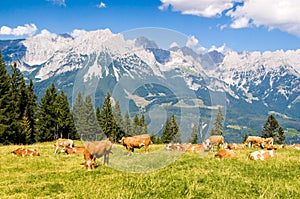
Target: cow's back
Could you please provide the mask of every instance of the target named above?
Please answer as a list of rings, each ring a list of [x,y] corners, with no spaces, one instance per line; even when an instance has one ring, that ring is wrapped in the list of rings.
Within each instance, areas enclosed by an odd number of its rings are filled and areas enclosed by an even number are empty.
[[[86,147],[87,151],[92,155],[97,157],[98,158],[102,157],[105,154],[109,154],[111,150],[112,146],[112,143],[108,140],[103,140],[105,141],[97,141],[89,143],[88,144]]]

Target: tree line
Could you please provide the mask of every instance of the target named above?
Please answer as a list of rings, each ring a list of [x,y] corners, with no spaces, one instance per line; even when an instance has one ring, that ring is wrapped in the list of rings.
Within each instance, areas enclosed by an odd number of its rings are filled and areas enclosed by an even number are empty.
[[[46,90],[44,95],[38,104],[37,96],[34,92],[34,86],[31,78],[28,84],[15,63],[10,67],[11,74],[9,74],[1,53],[0,51],[0,144],[30,144],[38,142],[52,141],[60,137],[73,139],[94,140],[109,138],[112,142],[116,142],[124,136],[129,136],[143,134],[147,134],[148,132],[145,116],[136,114],[133,119],[130,118],[128,110],[123,117],[118,100],[112,107],[111,95],[108,92],[101,107],[94,107],[91,95],[86,96],[84,100],[80,92],[78,94],[74,102],[72,111],[70,107],[67,96],[63,91],[58,92],[53,82]],[[167,120],[162,136],[152,136],[157,143],[165,143],[173,140],[180,141],[180,136],[179,129],[174,114]]]

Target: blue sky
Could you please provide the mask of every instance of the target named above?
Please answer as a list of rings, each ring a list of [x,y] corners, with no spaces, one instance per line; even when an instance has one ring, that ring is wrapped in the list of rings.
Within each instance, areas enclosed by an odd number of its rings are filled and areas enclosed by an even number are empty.
[[[171,29],[182,33],[191,38],[193,42],[208,50],[213,47],[221,49],[225,48],[237,51],[257,51],[294,50],[300,48],[300,0],[255,0],[0,0],[0,39],[5,39],[24,38],[38,34],[45,30],[54,33],[75,33],[74,30],[83,30],[88,31],[108,28],[114,33],[118,33],[137,28],[150,27],[157,27]]]

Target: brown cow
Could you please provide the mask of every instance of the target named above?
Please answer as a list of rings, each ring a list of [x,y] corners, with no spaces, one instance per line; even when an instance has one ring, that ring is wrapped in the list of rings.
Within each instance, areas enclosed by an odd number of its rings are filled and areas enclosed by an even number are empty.
[[[224,141],[224,137],[220,135],[213,135],[211,136],[205,141],[208,142],[211,144],[212,148],[212,150],[214,146],[218,146],[218,148],[222,147],[223,146],[225,142]]]
[[[234,150],[245,149],[246,145],[245,147],[245,144],[229,143],[231,144],[227,144],[227,148],[232,150],[236,149]]]
[[[27,149],[23,148],[19,148],[13,151],[12,152],[13,155],[22,156],[22,157],[27,156],[40,156],[40,153],[38,152],[34,149]]]
[[[145,150],[147,154],[149,152],[149,148],[148,148],[151,141],[150,136],[151,135],[145,134],[143,135],[138,135],[130,137],[124,137],[120,140],[119,141],[121,144],[127,148],[128,152],[132,151],[133,152],[134,152],[134,148],[140,148],[144,146],[145,146]]]
[[[300,150],[300,144],[286,145],[284,144],[279,147],[281,148],[293,149]]]
[[[84,153],[84,151],[85,147],[83,146],[78,146],[71,148],[67,147],[64,149],[63,149],[65,153],[69,154],[73,154]]]
[[[181,144],[177,143],[177,144],[170,143],[166,145],[166,150],[169,151],[178,151],[185,152],[187,147],[186,145]]]
[[[54,145],[54,151],[55,149],[54,153],[57,153],[60,148],[62,153],[63,151],[64,153],[64,149],[67,147],[73,148],[74,147],[73,140],[69,139],[59,138]]]
[[[261,151],[256,151],[249,154],[248,158],[251,160],[266,160],[273,157],[275,157],[278,155],[275,152],[275,150],[259,150]]]
[[[216,153],[215,156],[215,157],[220,159],[227,158],[234,158],[236,157],[236,153],[235,155],[234,151],[226,149],[222,149]]]
[[[248,137],[245,142],[244,144],[248,145],[249,148],[252,148],[254,144],[256,144],[262,148],[264,148],[265,140],[264,138],[257,136],[248,136]]]
[[[111,153],[112,143],[108,140],[105,140],[101,141],[97,141],[88,143],[84,151],[84,160],[85,160],[84,164],[86,169],[91,170],[89,169],[94,169],[94,165],[96,160],[96,158],[100,158],[100,157],[104,156],[104,164],[108,164],[109,162],[109,154]]]

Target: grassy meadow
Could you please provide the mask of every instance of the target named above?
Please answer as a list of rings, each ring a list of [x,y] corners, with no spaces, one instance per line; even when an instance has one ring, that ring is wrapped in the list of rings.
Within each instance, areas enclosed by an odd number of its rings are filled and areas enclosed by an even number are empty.
[[[67,155],[63,153],[54,154],[53,142],[30,145],[25,148],[36,148],[42,155],[38,157],[22,157],[12,156],[10,152],[21,146],[14,145],[0,146],[0,173],[1,177],[0,186],[0,198],[129,198],[256,198],[300,198],[300,151],[288,149],[277,149],[278,157],[264,161],[253,161],[247,160],[247,155],[256,149],[248,149],[236,152],[238,158],[221,160],[214,159],[214,153],[199,154],[168,152],[164,150],[164,145],[150,145],[150,153],[145,155],[144,148],[136,150],[136,153],[128,156],[123,146],[114,145],[108,166],[102,165],[103,158],[97,160],[97,169],[87,172],[81,164],[83,160],[83,154]],[[79,140],[74,145],[82,145]]]

